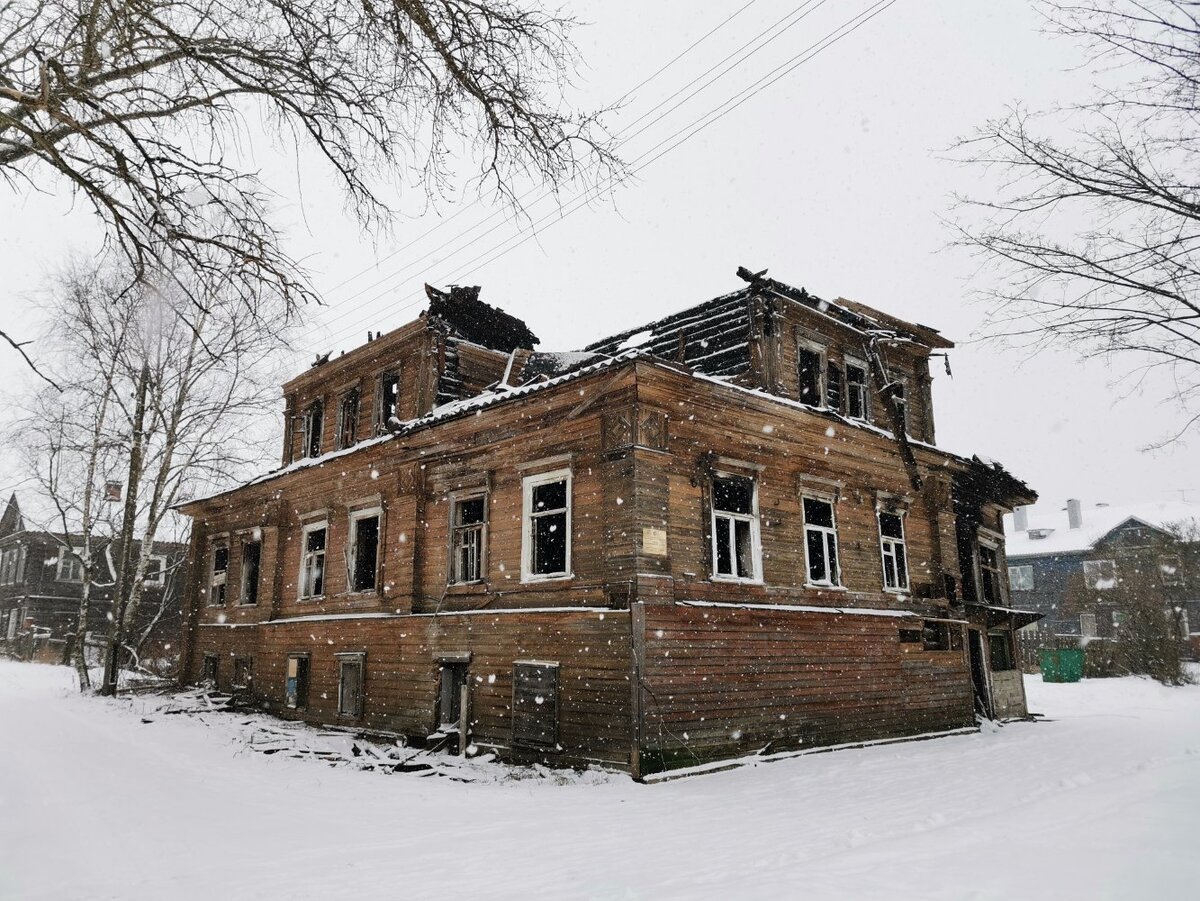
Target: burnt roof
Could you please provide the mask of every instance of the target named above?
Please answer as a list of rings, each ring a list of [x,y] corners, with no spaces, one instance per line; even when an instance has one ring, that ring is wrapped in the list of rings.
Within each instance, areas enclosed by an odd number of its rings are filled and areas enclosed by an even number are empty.
[[[425,289],[431,303],[425,315],[444,323],[456,336],[488,348],[508,353],[518,348],[532,350],[540,341],[523,320],[479,300],[481,288],[477,286],[451,286],[447,292],[426,284]]]

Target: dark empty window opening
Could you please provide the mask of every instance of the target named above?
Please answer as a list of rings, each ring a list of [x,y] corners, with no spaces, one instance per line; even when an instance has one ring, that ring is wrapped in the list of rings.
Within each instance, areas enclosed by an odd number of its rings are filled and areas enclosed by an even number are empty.
[[[212,557],[212,567],[210,581],[209,606],[223,606],[226,602],[226,594],[229,559],[229,549],[227,545],[214,547]]]
[[[344,394],[341,400],[339,412],[338,449],[352,447],[357,441],[357,428],[359,413],[359,390],[354,388]]]
[[[804,517],[805,547],[807,567],[807,580],[809,584],[823,586],[838,586],[840,582],[837,541],[834,517],[834,506],[830,500],[806,497],[801,500]]]
[[[339,667],[338,712],[342,716],[358,718],[362,716],[365,668],[364,667],[364,654],[345,654],[338,655]]]
[[[206,653],[203,658],[201,677],[201,682],[216,687],[218,683],[218,670],[219,658],[217,654],[210,653]]]
[[[997,549],[987,544],[978,544],[980,575],[980,592],[983,602],[989,604],[998,604],[1001,600],[1000,575]]]
[[[850,418],[869,421],[870,417],[869,386],[866,369],[862,366],[846,363],[846,413]]]
[[[755,499],[756,486],[753,479],[737,476],[712,478],[712,519],[714,576],[754,581],[759,578],[758,539],[758,520]]]
[[[356,592],[374,591],[377,585],[380,527],[380,515],[377,511],[372,513],[356,515],[352,520],[351,575],[351,591]]]
[[[907,434],[908,430],[907,403],[905,386],[901,383],[893,383],[891,387],[892,397],[892,402],[898,415],[902,431]]]
[[[285,684],[285,702],[287,707],[294,709],[301,709],[306,707],[308,702],[309,678],[309,656],[297,654],[288,656]]]
[[[513,671],[513,746],[546,749],[557,749],[559,667],[557,663],[516,662]]]
[[[842,398],[843,389],[841,368],[833,363],[828,363],[826,373],[826,406],[833,411],[841,412],[843,403]]]
[[[568,474],[555,474],[525,480],[527,535],[526,575],[534,577],[550,577],[570,574],[570,482]]]
[[[442,661],[440,665],[440,677],[438,721],[443,732],[458,728],[461,716],[462,688],[467,685],[468,673],[468,664],[460,661]]]
[[[950,630],[950,624],[934,620],[924,620],[921,636],[924,649],[928,651],[942,651],[951,649]]]
[[[391,419],[398,418],[399,408],[399,394],[400,380],[399,373],[394,371],[384,372],[380,378],[378,386],[377,413],[377,431],[381,434],[389,431],[389,423]]]
[[[324,417],[324,404],[319,400],[311,404],[305,413],[304,420],[304,457],[318,457],[321,453],[322,434]]]
[[[821,389],[822,355],[816,350],[801,346],[798,350],[799,380],[799,399],[802,403],[817,406],[822,403]]]
[[[260,580],[261,542],[254,540],[249,540],[242,543],[242,562],[240,603],[244,605],[256,605],[258,601],[259,584]]]
[[[460,584],[481,581],[483,577],[483,557],[485,544],[487,499],[483,494],[474,496],[454,499],[451,514],[451,565],[450,582]]]
[[[232,687],[236,689],[248,689],[252,687],[253,673],[253,658],[249,657],[237,657],[234,661]]]

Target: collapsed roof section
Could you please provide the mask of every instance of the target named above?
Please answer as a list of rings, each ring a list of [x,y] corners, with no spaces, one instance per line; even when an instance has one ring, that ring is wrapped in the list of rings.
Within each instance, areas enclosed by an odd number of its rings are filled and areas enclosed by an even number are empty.
[[[522,320],[479,300],[480,286],[454,286],[445,291],[426,284],[425,291],[430,300],[429,308],[422,315],[445,326],[453,336],[494,350],[510,353],[517,348],[531,350],[541,342]]]

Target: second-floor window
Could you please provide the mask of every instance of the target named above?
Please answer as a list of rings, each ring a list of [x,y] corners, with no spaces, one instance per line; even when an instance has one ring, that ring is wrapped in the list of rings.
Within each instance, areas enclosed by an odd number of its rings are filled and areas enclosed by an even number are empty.
[[[829,363],[826,368],[826,406],[833,411],[841,411],[843,404],[842,397],[843,389],[842,372],[839,366],[833,363]]]
[[[304,440],[303,455],[307,457],[320,457],[321,451],[322,433],[324,421],[324,404],[319,400],[312,403],[307,409],[304,415]]]
[[[84,580],[84,569],[82,560],[84,548],[74,548],[62,549],[59,556],[56,577],[57,581],[78,583]]]
[[[823,586],[838,586],[840,582],[837,541],[834,516],[834,506],[831,501],[823,498],[803,497],[802,502],[804,518],[805,548],[808,584]]]
[[[846,374],[846,413],[849,418],[870,421],[870,403],[869,384],[867,372],[865,365],[847,362],[845,370]]]
[[[451,561],[450,582],[457,584],[477,582],[483,580],[483,564],[486,541],[486,494],[455,498],[452,503],[451,518]]]
[[[261,542],[256,540],[247,540],[242,543],[242,562],[240,603],[244,605],[254,605],[258,603],[261,556]]]
[[[712,513],[713,577],[751,581],[761,580],[761,566],[759,550],[759,527],[755,480],[740,476],[715,476],[712,480]]]
[[[25,553],[23,547],[18,546],[5,549],[0,556],[0,584],[9,585],[22,583],[24,579],[24,565]]]
[[[571,473],[567,469],[524,478],[523,485],[524,507],[523,550],[522,577],[526,580],[569,576],[571,568]]]
[[[306,599],[321,597],[324,593],[324,585],[327,527],[324,522],[305,526],[302,532],[301,565],[299,584],[299,598]]]
[[[883,569],[883,582],[885,590],[896,591],[907,591],[909,587],[908,563],[903,514],[881,511],[878,516]]]
[[[219,545],[213,548],[212,557],[212,567],[210,575],[210,581],[209,606],[220,606],[225,604],[226,600],[227,577],[229,564],[229,549],[227,545]]]
[[[819,407],[823,401],[823,394],[822,379],[824,363],[822,354],[818,346],[805,343],[800,345],[798,349],[798,392],[799,400],[803,403]]]
[[[143,581],[144,585],[149,586],[163,586],[166,582],[167,558],[162,555],[153,555],[148,558],[144,574]]]
[[[346,392],[342,397],[339,408],[338,431],[338,449],[352,447],[357,441],[357,428],[359,413],[359,390],[355,388]]]
[[[978,545],[978,550],[980,577],[980,595],[983,602],[987,604],[999,604],[1002,600],[1002,594],[998,551],[996,547],[981,541]]]
[[[1033,569],[1033,565],[1017,565],[1008,567],[1009,581],[1011,590],[1018,591],[1029,591],[1035,588]]]
[[[1181,559],[1177,556],[1160,556],[1157,560],[1161,583],[1165,587],[1175,587],[1183,584],[1183,576]]]
[[[1094,561],[1084,561],[1083,566],[1084,579],[1087,587],[1094,590],[1107,590],[1116,587],[1116,568],[1114,560],[1098,560]]]
[[[354,512],[351,517],[351,545],[349,551],[349,575],[350,591],[355,592],[375,591],[377,585],[381,514],[379,509]]]
[[[907,401],[905,384],[897,382],[892,384],[892,402],[897,412],[903,430],[906,434],[908,430]]]
[[[395,371],[389,371],[382,374],[379,380],[377,391],[377,431],[381,434],[387,432],[389,428],[389,421],[393,418],[398,418],[400,379],[399,373]]]

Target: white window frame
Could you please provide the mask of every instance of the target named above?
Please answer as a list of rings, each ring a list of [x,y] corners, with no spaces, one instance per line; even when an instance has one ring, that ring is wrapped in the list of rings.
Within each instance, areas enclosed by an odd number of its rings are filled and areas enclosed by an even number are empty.
[[[228,575],[232,560],[230,547],[227,541],[221,540],[213,543],[209,554],[207,579],[208,583],[208,591],[207,606],[212,607],[224,606],[228,601]],[[226,562],[225,569],[218,574],[215,567],[217,552],[223,548],[226,552]],[[220,601],[216,600],[217,595],[216,588],[225,586],[224,596]]]
[[[83,562],[84,547],[72,547],[68,548],[63,548],[60,552],[56,574],[56,581],[74,584],[80,584],[84,581]],[[77,565],[79,572],[78,578],[71,578],[70,575]]]
[[[826,346],[818,342],[805,337],[797,337],[797,344],[796,370],[797,378],[797,398],[800,403],[820,409],[827,409],[827,374],[828,358]],[[817,398],[815,403],[808,403],[800,396],[800,385],[799,381],[800,363],[799,351],[804,350],[816,354],[818,358],[817,385]]]
[[[487,553],[490,498],[486,488],[452,492],[449,497],[449,560],[447,572],[447,585],[462,585],[479,584],[487,580]],[[479,575],[477,579],[458,579],[458,552],[457,539],[460,531],[478,531],[479,535],[478,565]],[[477,499],[483,500],[483,519],[481,523],[462,526],[456,526],[456,512],[461,503]]]
[[[573,472],[571,468],[563,468],[524,477],[522,483],[523,500],[522,509],[522,545],[521,582],[537,582],[573,579],[572,554]],[[533,528],[535,518],[557,511],[545,511],[535,515],[531,507],[535,487],[559,481],[566,481],[565,529],[566,533],[564,572],[538,574],[532,573],[533,551]]]
[[[368,508],[357,509],[350,512],[348,520],[349,530],[347,537],[346,560],[347,579],[346,584],[347,593],[364,595],[378,593],[380,586],[380,571],[382,563],[384,534],[383,529],[383,513],[381,505]],[[353,582],[357,564],[357,521],[370,518],[377,518],[376,559],[374,584],[371,588],[355,589]],[[326,542],[326,553],[328,550],[328,532]]]
[[[1105,591],[1115,587],[1117,580],[1117,569],[1115,560],[1110,559],[1083,561],[1082,567],[1085,585],[1090,590]],[[1100,586],[1100,581],[1107,581],[1099,573],[1106,563],[1111,569],[1111,585]]]
[[[299,549],[300,562],[297,583],[297,597],[299,601],[309,601],[318,600],[325,597],[328,579],[328,561],[329,541],[328,520],[320,520],[304,524],[301,530],[301,537]],[[306,574],[308,573],[309,553],[307,549],[307,539],[310,534],[319,530],[325,530],[325,548],[319,552],[322,558],[322,594],[305,594],[307,583]]]
[[[892,510],[876,509],[876,516],[881,558],[883,591],[899,595],[908,595],[911,591],[910,553],[907,544],[907,510]],[[902,548],[904,562],[902,583],[895,586],[887,586],[887,564],[890,554],[898,580],[901,572],[895,549],[897,545]],[[881,518],[882,514],[895,515],[900,521],[901,539],[883,535]]]
[[[168,561],[167,555],[153,554],[146,558],[150,561],[156,560],[160,562],[160,566],[157,572],[158,578],[154,578],[152,574],[148,568],[142,583],[147,586],[165,586]]]
[[[837,531],[837,501],[834,496],[810,492],[804,492],[801,497],[801,517],[803,524],[804,539],[803,543],[805,567],[805,587],[820,588],[842,588],[840,555]],[[811,563],[809,556],[808,536],[810,531],[822,534],[826,556],[826,580],[811,581]],[[832,527],[810,524],[805,516],[804,501],[814,501],[830,505]],[[831,558],[833,563],[833,578],[829,578],[829,565]]]
[[[1158,569],[1160,584],[1164,587],[1180,587],[1184,585],[1182,558],[1178,555],[1169,555],[1159,555],[1156,561]],[[1165,561],[1174,561],[1174,573],[1169,581],[1164,566]]]
[[[867,362],[848,356],[843,360],[843,380],[844,408],[846,417],[854,421],[873,423],[871,404],[871,370]],[[860,369],[864,374],[862,393],[863,416],[859,417],[851,414],[850,396],[852,383],[849,374],[850,368]]]
[[[762,550],[760,528],[759,493],[759,479],[757,474],[751,475],[745,472],[713,471],[709,487],[711,568],[710,577],[714,581],[750,584],[762,584]],[[752,575],[746,576],[718,573],[718,545],[717,516],[750,523]],[[746,515],[716,509],[714,479],[736,479],[748,479],[752,484],[751,513]],[[733,544],[730,548],[731,563],[736,567],[736,529],[728,529],[728,535]]]
[[[1032,564],[1015,564],[1008,566],[1009,587],[1011,591],[1032,591],[1035,587],[1034,573]]]

